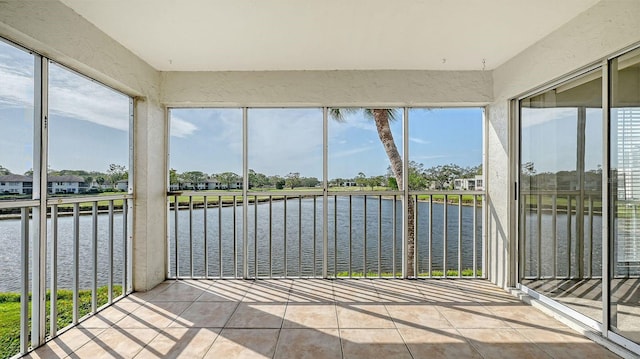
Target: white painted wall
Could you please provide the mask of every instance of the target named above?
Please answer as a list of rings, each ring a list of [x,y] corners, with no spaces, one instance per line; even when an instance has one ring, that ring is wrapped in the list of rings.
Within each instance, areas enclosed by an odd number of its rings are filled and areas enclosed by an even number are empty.
[[[237,72],[162,72],[162,102],[169,106],[200,106],[204,105],[225,106],[320,106],[324,105],[337,106],[359,106],[383,104],[389,106],[420,105],[484,105],[492,101],[493,95],[491,71],[402,71],[384,70],[382,71],[271,71]]]
[[[510,220],[510,205],[515,202],[510,196],[509,189],[514,186],[509,169],[510,134],[509,107],[508,100],[592,63],[599,61],[611,54],[640,41],[640,0],[603,0],[493,71],[493,81],[495,101],[488,108],[488,147],[487,160],[488,224],[489,237],[488,260],[491,265],[488,275],[493,282],[503,286],[513,285],[515,278],[514,258],[516,233],[510,233],[513,224]]]
[[[0,36],[22,45],[136,98],[136,119],[134,137],[136,149],[134,161],[134,192],[136,197],[134,212],[134,290],[148,290],[165,279],[164,250],[166,243],[165,183],[166,173],[165,139],[166,131],[164,110],[159,101],[161,74],[59,1],[45,1],[0,1]]]

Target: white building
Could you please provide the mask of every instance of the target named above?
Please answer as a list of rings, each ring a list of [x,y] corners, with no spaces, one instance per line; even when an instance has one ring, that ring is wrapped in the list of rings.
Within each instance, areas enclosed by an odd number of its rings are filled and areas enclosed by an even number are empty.
[[[479,191],[484,190],[484,183],[482,175],[477,175],[473,178],[463,178],[454,180],[454,190],[462,190]]]
[[[0,194],[32,194],[32,178],[27,176],[11,174],[9,175],[0,176]]]
[[[62,176],[49,176],[47,185],[49,193],[54,194],[72,194],[85,193],[88,187],[83,178],[79,176],[67,175]]]
[[[122,191],[127,191],[128,189],[128,181],[127,179],[123,179],[116,182],[115,190],[116,189]]]

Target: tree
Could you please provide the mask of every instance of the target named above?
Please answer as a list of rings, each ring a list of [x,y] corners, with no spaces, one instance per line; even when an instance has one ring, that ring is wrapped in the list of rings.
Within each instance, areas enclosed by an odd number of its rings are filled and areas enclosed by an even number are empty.
[[[368,178],[367,177],[366,182],[367,186],[371,187],[371,190],[374,190],[374,187],[377,186],[383,185],[384,181],[384,176],[372,176]]]
[[[182,173],[181,177],[187,182],[191,183],[194,187],[195,188],[198,183],[202,183],[208,179],[208,175],[200,171],[188,171],[183,173]]]
[[[376,126],[377,133],[387,155],[394,176],[399,189],[403,190],[405,185],[403,181],[403,162],[394,140],[389,123],[395,119],[395,112],[390,109],[364,109],[365,116],[372,118]],[[413,226],[408,226],[407,241],[407,264],[407,276],[414,276],[413,268],[415,241],[415,232]],[[410,224],[414,222],[415,213],[413,200],[407,198],[407,216]],[[354,111],[347,109],[331,109],[331,116],[338,121],[344,121],[343,112]]]
[[[179,183],[179,180],[178,175],[176,170],[172,168],[169,172],[169,181],[170,185],[177,184]]]
[[[367,180],[366,176],[363,172],[359,172],[357,176],[355,178],[355,182],[358,187],[365,187],[367,184]]]
[[[107,172],[107,177],[108,177],[112,187],[115,187],[116,182],[120,180],[128,178],[127,177],[127,170],[125,166],[124,165],[110,164],[108,169]]]
[[[285,183],[286,186],[291,188],[292,189],[296,187],[300,187],[301,185],[301,181],[300,174],[297,172],[293,172],[284,177],[286,178]]]
[[[453,184],[453,180],[457,178],[461,178],[464,173],[464,169],[457,165],[453,164],[443,165],[435,166],[430,168],[425,171],[427,177],[432,181],[436,183],[437,189],[446,189],[450,188]]]
[[[276,189],[280,190],[284,189],[286,182],[283,178],[278,178],[280,179],[276,179],[274,183]]]
[[[270,183],[269,179],[265,174],[259,173],[258,173],[250,168],[248,173],[249,183],[249,188],[254,187],[265,187],[269,185]]]
[[[24,172],[25,177],[26,176],[30,176],[29,177],[33,176],[33,169],[30,169]]]
[[[217,181],[226,186],[226,189],[231,189],[232,185],[239,181],[241,178],[240,176],[232,172],[224,172],[214,176],[217,178]]]
[[[11,173],[11,171],[4,167],[5,166],[0,165],[0,175],[10,175]]]

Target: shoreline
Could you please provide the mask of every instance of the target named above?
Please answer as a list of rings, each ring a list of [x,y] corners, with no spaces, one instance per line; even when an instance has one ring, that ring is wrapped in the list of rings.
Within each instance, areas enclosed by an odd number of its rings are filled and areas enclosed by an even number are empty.
[[[305,198],[322,197],[313,195],[297,195],[275,194],[271,198],[267,197],[258,197],[257,200],[258,203],[267,203],[270,201],[283,201],[287,195],[287,200]],[[234,200],[223,200],[220,205],[218,201],[207,201],[207,208],[217,208],[221,207],[226,208],[234,206]],[[73,207],[62,207],[58,206],[58,217],[68,217],[73,216]],[[19,210],[14,213],[10,213],[0,214],[0,221],[5,220],[13,220],[20,219],[21,215]],[[79,213],[80,216],[92,215],[92,206],[81,206]],[[439,199],[432,200],[426,199],[418,199],[417,202],[427,203],[432,202],[436,204],[444,204],[446,201]],[[193,209],[204,209],[204,200],[197,200],[192,202]],[[189,209],[189,201],[179,201],[178,210],[180,211]],[[98,214],[109,214],[108,206],[98,206]],[[123,212],[122,205],[114,205],[114,214]],[[473,201],[463,201],[461,206],[473,207]],[[383,200],[393,200],[393,196],[380,195]],[[250,195],[248,203],[253,204],[257,201]],[[174,210],[175,207],[173,202],[168,203],[169,210]],[[457,201],[448,200],[448,205],[458,205]],[[236,202],[235,206],[240,207],[244,204],[241,200]],[[350,194],[356,196],[378,197],[374,195],[368,195]],[[477,201],[477,207],[482,207],[482,200]],[[32,218],[32,213],[28,218]],[[48,211],[49,217],[51,212]]]

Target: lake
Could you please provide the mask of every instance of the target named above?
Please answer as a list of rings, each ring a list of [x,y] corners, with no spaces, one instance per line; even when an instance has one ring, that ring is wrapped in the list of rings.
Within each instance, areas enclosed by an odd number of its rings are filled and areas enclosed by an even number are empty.
[[[255,274],[254,258],[258,260],[258,276],[285,276],[285,233],[286,237],[286,275],[291,276],[309,276],[322,274],[322,199],[318,198],[315,205],[312,198],[273,201],[270,216],[268,203],[258,203],[256,214],[253,204],[248,209],[248,268],[251,277]],[[379,264],[382,273],[393,273],[393,221],[394,200],[368,196],[365,212],[365,196],[353,196],[351,200],[351,217],[349,213],[349,196],[339,196],[336,201],[331,196],[328,208],[328,262],[329,274],[348,271],[350,262],[352,272],[363,272],[366,247],[366,271],[377,273]],[[241,275],[242,257],[242,206],[236,207],[210,208],[206,209],[208,270],[210,276],[219,276],[222,267],[222,276],[234,276],[234,211],[236,216],[235,243],[239,275]],[[0,220],[0,272],[4,275],[0,281],[0,292],[20,290],[20,220]],[[73,217],[58,217],[58,288],[71,288],[72,270]],[[91,216],[80,216],[80,288],[91,288]],[[189,236],[189,211],[181,209],[178,213],[178,242],[179,276],[191,275],[191,256]],[[444,255],[444,204],[433,203],[432,270],[442,270]],[[193,275],[198,276],[204,275],[204,209],[194,209],[192,213],[193,232]],[[418,270],[421,274],[429,269],[428,242],[429,202],[418,202]],[[448,205],[446,262],[448,269],[458,269],[458,205]],[[98,286],[106,285],[108,278],[108,216],[101,213],[98,218]],[[473,206],[462,206],[462,269],[473,268]],[[115,239],[114,244],[114,278],[118,285],[122,279],[123,252],[122,233],[122,213],[116,213],[114,220]],[[395,220],[396,272],[400,272],[401,258],[402,204],[398,200],[395,205],[397,216]],[[169,275],[175,276],[175,239],[174,212],[170,211]],[[482,210],[477,208],[476,253],[477,269],[482,268]]]

